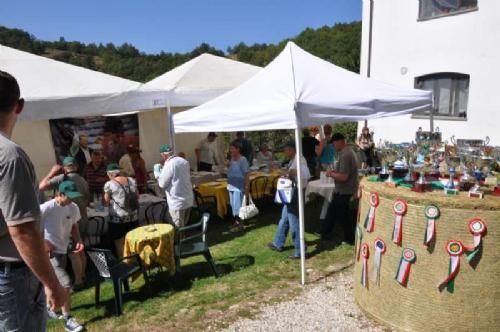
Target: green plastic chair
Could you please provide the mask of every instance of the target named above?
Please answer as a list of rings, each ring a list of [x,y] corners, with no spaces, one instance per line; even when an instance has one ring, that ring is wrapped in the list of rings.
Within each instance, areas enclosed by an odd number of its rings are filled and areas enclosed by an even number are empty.
[[[195,224],[182,227],[176,229],[176,242],[175,246],[176,270],[179,275],[181,272],[181,259],[201,255],[203,255],[207,261],[212,271],[216,278],[220,276],[219,272],[214,262],[207,243],[206,239],[207,225],[210,218],[210,213],[203,213],[200,221]],[[191,233],[197,231],[199,231],[194,234]]]

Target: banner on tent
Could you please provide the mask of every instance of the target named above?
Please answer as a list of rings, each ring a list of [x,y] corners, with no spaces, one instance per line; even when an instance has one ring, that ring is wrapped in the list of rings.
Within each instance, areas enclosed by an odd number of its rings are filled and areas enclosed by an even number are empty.
[[[84,151],[83,147],[87,146],[89,152],[95,149],[102,149],[106,162],[118,162],[121,157],[127,152],[127,146],[131,144],[139,148],[139,133],[138,118],[136,114],[120,116],[106,117],[70,118],[58,119],[49,121],[57,161],[61,162],[65,156],[74,156],[79,163],[88,162],[89,157]]]

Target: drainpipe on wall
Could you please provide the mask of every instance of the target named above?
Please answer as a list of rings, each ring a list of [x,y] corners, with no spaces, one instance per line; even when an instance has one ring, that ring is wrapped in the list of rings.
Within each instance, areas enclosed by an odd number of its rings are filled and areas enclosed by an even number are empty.
[[[368,41],[367,70],[366,75],[369,79],[371,76],[371,70],[372,50],[372,42],[373,24],[373,20],[374,4],[373,0],[369,0],[369,24]],[[364,127],[368,127],[368,122],[366,119],[364,122]]]

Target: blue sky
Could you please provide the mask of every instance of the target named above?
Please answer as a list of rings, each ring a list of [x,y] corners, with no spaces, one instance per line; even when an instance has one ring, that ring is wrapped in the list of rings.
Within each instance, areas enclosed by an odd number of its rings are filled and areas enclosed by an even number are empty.
[[[242,41],[248,44],[277,42],[285,38],[294,36],[307,27],[315,28],[340,22],[348,22],[361,19],[361,0],[174,0],[42,0],[0,0],[0,25],[25,30],[44,40],[55,40],[62,36],[67,40],[76,40],[84,42],[112,42],[116,44],[131,43],[148,54],[163,51],[186,52],[203,42],[208,43],[223,50]]]

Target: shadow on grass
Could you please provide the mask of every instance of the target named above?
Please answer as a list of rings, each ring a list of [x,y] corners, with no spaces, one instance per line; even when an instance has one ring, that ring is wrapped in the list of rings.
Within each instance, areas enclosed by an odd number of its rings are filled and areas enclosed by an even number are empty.
[[[132,301],[135,307],[148,300],[158,297],[167,298],[179,291],[189,290],[192,286],[194,281],[211,277],[214,275],[205,261],[182,266],[182,273],[172,277],[167,271],[162,271],[158,269],[152,273],[149,273],[149,282],[136,289],[123,293],[123,304]],[[255,264],[255,257],[248,255],[221,258],[216,265],[222,277],[231,273],[245,269]],[[94,317],[86,321],[85,324],[89,324],[97,322],[101,320],[115,316],[115,311],[114,294],[112,289],[101,289],[102,296],[111,297],[107,300],[101,300],[100,307],[105,307],[105,313]],[[88,303],[86,304],[78,305],[71,308],[74,310],[95,308],[95,303]],[[131,308],[125,305],[123,314],[126,315]],[[102,285],[106,284],[103,281]]]

